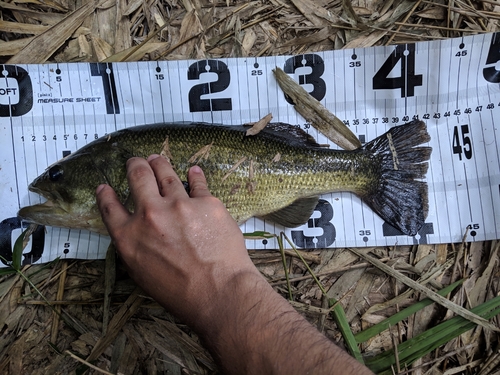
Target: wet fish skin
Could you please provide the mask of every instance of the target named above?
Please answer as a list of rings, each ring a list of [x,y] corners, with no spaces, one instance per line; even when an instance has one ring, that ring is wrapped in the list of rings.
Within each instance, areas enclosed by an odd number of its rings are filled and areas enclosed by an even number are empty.
[[[181,180],[186,181],[188,168],[196,163],[204,170],[210,191],[223,202],[235,220],[241,223],[253,216],[266,217],[288,226],[299,225],[307,221],[315,207],[318,196],[327,192],[348,191],[357,194],[385,220],[407,234],[414,235],[424,222],[427,211],[427,186],[423,181],[415,181],[424,177],[431,151],[429,147],[415,147],[430,140],[423,122],[415,121],[392,129],[361,148],[353,151],[340,151],[321,148],[304,132],[291,125],[280,123],[270,124],[255,136],[245,136],[246,126],[224,126],[201,123],[173,123],[138,126],[121,130],[92,142],[51,166],[30,184],[29,189],[47,198],[47,203],[22,208],[19,212],[20,217],[39,224],[89,230],[107,235],[95,202],[95,187],[104,182],[115,188],[119,198],[129,209],[133,210],[126,178],[126,161],[133,156],[146,157],[153,153],[159,153],[165,141],[170,160]]]

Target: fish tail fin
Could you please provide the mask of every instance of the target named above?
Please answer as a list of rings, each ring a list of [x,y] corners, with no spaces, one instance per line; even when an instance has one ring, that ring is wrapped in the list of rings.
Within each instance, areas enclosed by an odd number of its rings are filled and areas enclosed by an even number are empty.
[[[384,134],[363,146],[363,148],[374,155],[380,169],[378,181],[367,194],[363,194],[363,200],[385,221],[405,234],[411,236],[416,235],[418,231],[423,225],[428,212],[428,190],[427,183],[417,180],[425,177],[432,148],[420,145],[431,140],[424,123],[418,119],[403,125],[394,127]]]

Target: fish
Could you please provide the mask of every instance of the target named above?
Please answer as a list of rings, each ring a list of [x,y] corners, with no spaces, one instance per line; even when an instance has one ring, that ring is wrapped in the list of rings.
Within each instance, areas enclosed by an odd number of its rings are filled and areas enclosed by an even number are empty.
[[[132,157],[147,157],[151,154],[160,153],[169,159],[174,169],[183,182],[187,181],[187,170],[196,163],[204,170],[209,189],[214,196],[221,200],[233,218],[240,224],[252,217],[259,217],[289,228],[300,226],[309,220],[321,195],[333,192],[350,192],[356,195],[387,223],[409,236],[415,235],[422,226],[428,213],[428,189],[425,177],[432,148],[426,145],[430,138],[424,122],[416,120],[390,128],[386,133],[352,151],[325,148],[318,144],[312,136],[298,126],[278,122],[269,124],[255,135],[247,135],[248,126],[201,123],[165,123],[135,126],[119,130],[89,143],[75,152],[51,165],[29,185],[29,190],[45,198],[46,202],[21,208],[17,215],[24,220],[35,224],[85,230],[108,235],[96,203],[95,190],[99,184],[108,184],[115,190],[120,201],[132,212],[134,207],[126,176],[126,161]]]

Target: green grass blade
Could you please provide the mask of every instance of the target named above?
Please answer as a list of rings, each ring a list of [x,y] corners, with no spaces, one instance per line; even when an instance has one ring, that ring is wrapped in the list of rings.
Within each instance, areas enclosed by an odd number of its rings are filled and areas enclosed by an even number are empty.
[[[369,328],[354,335],[354,336],[358,344],[364,342],[380,333],[389,328],[389,326],[395,326],[399,322],[405,319],[409,316],[413,314],[427,306],[435,302],[430,299],[426,298],[422,300],[384,320]],[[444,288],[437,293],[443,296],[448,294],[452,291],[458,286],[463,283],[465,279],[462,279]]]
[[[257,240],[258,239],[266,239],[270,238],[277,237],[276,235],[265,231],[255,231],[253,232],[247,233],[243,233],[244,238],[249,240],[253,239]]]
[[[5,276],[7,275],[16,273],[16,270],[12,269],[14,268],[7,267],[5,268],[0,268],[0,278],[1,276]]]
[[[364,363],[364,360],[358,346],[346,317],[345,312],[341,304],[336,300],[336,299],[332,298],[328,300],[329,307],[335,306],[331,312],[331,314],[339,329],[345,341],[346,346],[353,357],[357,359],[360,363]]]
[[[398,346],[398,353],[400,360],[400,364],[408,364],[421,357],[438,347],[470,329],[474,328],[475,324],[462,318],[456,317],[442,323],[403,343]],[[367,364],[373,371],[377,372],[390,369],[395,363],[394,352],[388,351],[377,356],[366,360]],[[497,311],[493,310],[493,314]]]
[[[11,265],[14,270],[18,271],[21,269],[22,261],[22,255],[24,248],[23,244],[25,236],[28,232],[29,228],[25,230],[21,233],[21,234],[16,240],[13,249],[12,257],[12,261]]]
[[[348,322],[345,313],[341,304],[334,299],[329,299],[329,306],[331,307],[335,305],[331,313],[344,339],[346,346],[353,357],[355,357],[359,362],[363,364],[364,360],[361,353]],[[295,246],[292,242],[283,231],[279,236],[283,236],[290,245],[302,262],[324,295],[326,296],[327,293],[323,286],[314,273]]]
[[[281,256],[283,265],[283,267],[286,279],[289,297],[289,300],[292,301],[293,299],[292,291],[291,286],[290,280],[288,272],[286,260],[286,256],[284,250],[283,240],[282,236],[277,236],[277,239]]]
[[[408,365],[465,332],[475,327],[476,324],[460,316],[456,316],[434,327],[411,339],[398,345],[398,355],[401,367]],[[365,359],[366,365],[377,374],[382,374],[386,370],[389,375],[391,372],[391,366],[395,364],[395,360],[394,351],[387,351],[377,356]],[[489,319],[500,313],[500,296],[498,296],[470,310],[485,319]]]

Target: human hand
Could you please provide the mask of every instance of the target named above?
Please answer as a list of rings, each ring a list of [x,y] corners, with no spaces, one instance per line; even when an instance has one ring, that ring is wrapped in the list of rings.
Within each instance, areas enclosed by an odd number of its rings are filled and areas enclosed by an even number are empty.
[[[158,155],[151,155],[148,159],[132,158],[127,162],[127,177],[135,208],[132,214],[120,203],[113,189],[107,185],[100,185],[96,191],[97,201],[103,220],[130,275],[143,290],[174,314],[195,327],[205,324],[204,318],[210,319],[215,298],[221,295],[231,279],[246,273],[251,273],[261,277],[248,256],[241,231],[222,203],[210,194],[203,171],[196,165],[188,171],[189,195],[168,161]]]
[[[112,188],[102,184],[96,189],[97,202],[105,224],[132,278],[152,297],[172,313],[182,319],[199,334],[224,372],[228,374],[251,374],[274,373],[301,374],[308,372],[319,374],[368,374],[367,370],[322,335],[301,316],[280,296],[275,292],[257,270],[248,256],[240,229],[221,202],[210,194],[203,172],[196,165],[188,171],[189,195],[168,161],[158,155],[152,155],[148,159],[132,158],[127,163],[127,177],[135,208],[132,214],[121,204]]]

